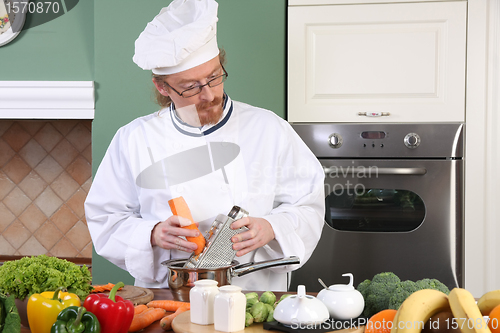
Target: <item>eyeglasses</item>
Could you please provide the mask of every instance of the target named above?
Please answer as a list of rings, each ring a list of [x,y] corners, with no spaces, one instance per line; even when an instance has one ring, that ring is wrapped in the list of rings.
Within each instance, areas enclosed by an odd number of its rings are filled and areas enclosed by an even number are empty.
[[[188,98],[196,95],[199,94],[202,90],[204,86],[207,86],[211,88],[215,87],[221,84],[227,80],[228,74],[223,66],[221,65],[222,68],[224,72],[225,73],[221,75],[214,78],[210,80],[205,84],[196,86],[188,89],[181,92],[179,92],[171,86],[165,81],[164,81],[167,86],[169,87],[176,93],[180,96],[184,98]]]

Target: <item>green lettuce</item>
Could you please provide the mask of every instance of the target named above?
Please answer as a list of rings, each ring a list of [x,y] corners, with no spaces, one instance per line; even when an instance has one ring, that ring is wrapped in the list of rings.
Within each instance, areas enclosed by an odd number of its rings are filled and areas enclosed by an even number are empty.
[[[46,291],[53,291],[60,287],[66,288],[68,292],[77,294],[83,301],[92,289],[91,282],[91,275],[86,265],[80,266],[66,260],[39,254],[39,256],[27,257],[17,260],[5,262],[0,268],[0,292],[10,295],[22,300],[30,296],[35,293],[40,293]]]
[[[20,333],[21,329],[21,322],[19,314],[17,308],[15,304],[14,295],[8,296],[0,294],[0,307],[2,311],[0,323],[0,332],[5,333]]]

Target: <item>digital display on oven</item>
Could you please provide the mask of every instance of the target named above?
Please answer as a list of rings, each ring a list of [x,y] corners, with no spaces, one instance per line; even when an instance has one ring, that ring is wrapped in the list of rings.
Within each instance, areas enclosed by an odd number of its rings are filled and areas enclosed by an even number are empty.
[[[386,133],[382,131],[365,131],[361,133],[361,137],[365,139],[383,139],[386,137]]]

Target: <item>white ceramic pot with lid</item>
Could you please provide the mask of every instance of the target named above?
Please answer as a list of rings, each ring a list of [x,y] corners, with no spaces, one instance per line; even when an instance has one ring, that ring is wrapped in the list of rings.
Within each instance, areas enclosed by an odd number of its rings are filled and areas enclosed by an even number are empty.
[[[217,286],[218,282],[214,280],[206,279],[202,279],[194,282],[195,286],[190,291],[190,319],[192,323],[203,325],[209,325],[214,324],[214,302],[215,296],[220,292]]]
[[[294,328],[298,328],[304,325],[319,325],[329,319],[329,314],[326,305],[315,297],[310,295],[306,295],[306,290],[304,285],[299,285],[298,287],[297,294],[288,297],[282,300],[276,307],[273,314],[274,319],[282,324]]]
[[[327,306],[330,316],[334,319],[341,320],[345,320],[359,317],[363,311],[364,307],[364,299],[361,293],[353,287],[353,276],[350,272],[342,275],[343,276],[350,276],[350,281],[348,285],[340,284],[331,285],[327,288],[323,289],[319,292],[317,297]]]
[[[214,330],[225,332],[236,332],[244,330],[245,326],[245,315],[246,299],[245,295],[241,292],[242,288],[234,285],[226,285],[219,288],[219,293],[216,294],[214,300]]]

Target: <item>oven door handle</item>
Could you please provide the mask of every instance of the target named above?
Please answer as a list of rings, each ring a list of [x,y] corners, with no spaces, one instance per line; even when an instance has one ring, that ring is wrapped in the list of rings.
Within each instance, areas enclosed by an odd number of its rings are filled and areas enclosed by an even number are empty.
[[[362,166],[346,168],[340,167],[327,167],[323,166],[324,173],[327,175],[333,173],[337,173],[341,175],[355,175],[360,173],[365,175],[368,173],[372,175],[425,175],[427,172],[426,168],[407,168],[385,167],[377,167],[373,166],[367,167]]]

